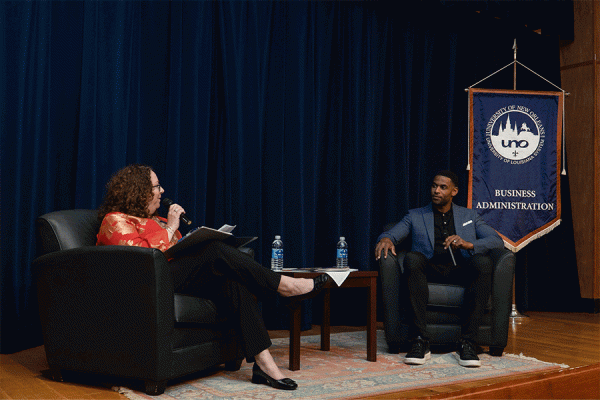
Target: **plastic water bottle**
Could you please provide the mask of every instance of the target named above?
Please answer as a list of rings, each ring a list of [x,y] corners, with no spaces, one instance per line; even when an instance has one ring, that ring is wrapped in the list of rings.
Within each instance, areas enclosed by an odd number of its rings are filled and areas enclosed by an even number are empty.
[[[274,271],[283,271],[283,243],[280,236],[276,235],[272,245],[271,264],[271,269]]]
[[[340,237],[340,239],[338,243],[337,244],[337,250],[336,267],[339,268],[348,268],[348,245],[345,240],[345,237]]]

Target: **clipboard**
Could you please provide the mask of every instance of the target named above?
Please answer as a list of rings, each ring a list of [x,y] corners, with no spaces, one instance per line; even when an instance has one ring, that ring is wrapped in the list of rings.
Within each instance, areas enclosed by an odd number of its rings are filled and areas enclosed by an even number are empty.
[[[220,240],[227,244],[237,248],[241,247],[257,239],[257,237],[236,237],[231,233],[203,226],[183,238],[176,244],[165,251],[164,254],[168,259],[180,257],[193,253],[195,247],[208,240]]]

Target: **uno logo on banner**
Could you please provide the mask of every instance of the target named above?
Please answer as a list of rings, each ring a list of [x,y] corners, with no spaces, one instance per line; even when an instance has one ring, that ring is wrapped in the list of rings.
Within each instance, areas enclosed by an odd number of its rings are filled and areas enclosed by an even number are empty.
[[[544,144],[545,130],[535,112],[526,107],[512,105],[500,109],[495,113],[487,123],[486,132],[486,139],[488,146],[495,156],[507,163],[516,164],[521,164],[526,163],[536,157],[541,150]]]

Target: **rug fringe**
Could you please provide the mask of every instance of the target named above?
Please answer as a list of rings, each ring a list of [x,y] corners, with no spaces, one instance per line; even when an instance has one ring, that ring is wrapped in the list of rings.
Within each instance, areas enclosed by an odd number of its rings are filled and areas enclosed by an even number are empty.
[[[560,364],[542,361],[537,359],[533,357],[526,356],[521,353],[518,355],[513,354],[509,353],[504,353],[503,356],[507,356],[526,360],[534,361],[550,365],[555,365],[560,367],[564,369],[569,368],[570,368],[570,366],[565,364]]]
[[[114,391],[125,396],[126,397],[131,400],[146,400],[146,397],[143,397],[139,395],[132,390],[125,387],[119,386],[113,386],[112,389]]]

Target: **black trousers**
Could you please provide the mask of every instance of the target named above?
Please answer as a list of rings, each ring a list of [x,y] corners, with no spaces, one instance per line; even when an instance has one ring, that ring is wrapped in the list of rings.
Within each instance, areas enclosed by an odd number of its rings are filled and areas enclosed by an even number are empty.
[[[251,362],[254,356],[271,346],[271,341],[264,323],[257,299],[276,293],[282,276],[259,264],[251,257],[230,246],[218,241],[208,241],[201,246],[195,254],[170,261],[176,292],[193,295],[211,300],[225,319],[241,336],[244,355]]]
[[[403,266],[407,281],[411,307],[413,314],[413,320],[411,337],[421,336],[425,339],[430,340],[426,328],[426,309],[429,296],[428,282],[460,284],[465,287],[465,292],[462,310],[461,327],[461,338],[475,342],[485,307],[489,299],[493,266],[492,259],[488,255],[476,254],[469,259],[461,262],[458,266],[450,265],[439,265],[433,264],[420,252],[408,252],[405,257]]]

